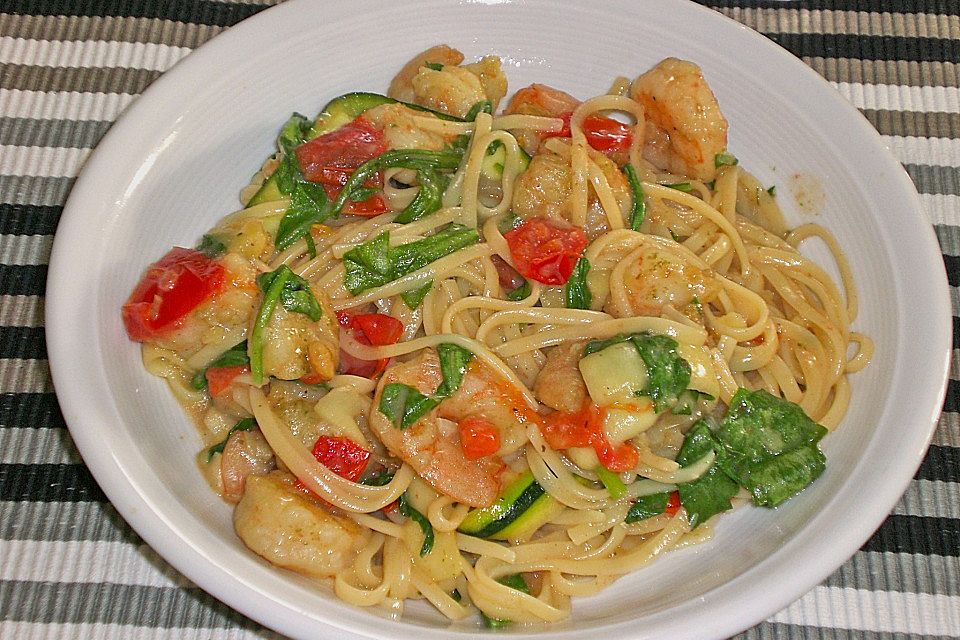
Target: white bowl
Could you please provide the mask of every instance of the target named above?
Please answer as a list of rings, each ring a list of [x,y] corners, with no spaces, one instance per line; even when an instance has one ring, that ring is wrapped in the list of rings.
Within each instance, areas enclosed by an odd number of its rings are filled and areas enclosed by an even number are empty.
[[[238,207],[237,193],[270,152],[278,128],[293,110],[313,115],[329,98],[353,90],[384,91],[391,77],[413,53],[446,41],[472,57],[491,52],[503,56],[513,89],[537,80],[585,98],[605,91],[614,75],[635,76],[667,55],[700,63],[730,122],[730,150],[766,184],[776,184],[793,223],[815,220],[832,229],[849,256],[861,294],[861,313],[854,327],[876,339],[877,351],[869,369],[852,377],[853,401],[840,429],[824,441],[828,470],[811,488],[776,510],[747,508],[723,518],[713,542],[672,554],[623,579],[596,597],[576,601],[570,621],[529,633],[564,638],[601,634],[603,638],[724,637],[753,625],[796,599],[852,555],[889,513],[922,459],[942,403],[951,335],[946,280],[937,245],[911,182],[868,123],[812,70],[762,36],[705,8],[673,0],[578,3],[544,0],[379,2],[325,3],[295,0],[265,11],[213,39],[153,84],[110,130],[74,187],[58,229],[49,271],[46,325],[50,360],[60,405],[83,457],[114,506],[153,548],[199,586],[261,623],[294,637],[312,637],[334,628],[361,636],[443,638],[480,629],[468,626],[450,627],[426,606],[410,606],[401,622],[339,602],[328,590],[270,566],[248,551],[233,533],[229,509],[207,487],[193,462],[200,441],[164,383],[143,371],[137,346],[127,340],[118,311],[145,267],[173,245],[190,246],[222,216]],[[792,206],[788,188],[794,175],[804,176],[824,189],[822,213],[814,215]]]

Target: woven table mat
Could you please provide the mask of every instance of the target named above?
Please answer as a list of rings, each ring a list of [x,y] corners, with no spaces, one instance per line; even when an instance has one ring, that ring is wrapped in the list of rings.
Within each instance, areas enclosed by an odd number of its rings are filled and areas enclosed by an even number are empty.
[[[44,288],[49,254],[63,204],[86,157],[123,109],[157,77],[201,43],[273,2],[239,1],[0,0],[0,638],[162,638],[195,639],[279,637],[197,589],[155,554],[118,515],[83,464],[69,436],[50,381],[43,331]],[[957,288],[960,273],[960,0],[761,2],[732,0],[706,4],[768,36],[823,75],[868,118],[912,177],[941,244],[951,286],[955,337],[960,327]],[[883,525],[852,558],[823,583],[769,619],[737,637],[750,639],[801,638],[843,639],[960,638],[960,373],[955,355],[945,406],[930,450],[907,491]]]

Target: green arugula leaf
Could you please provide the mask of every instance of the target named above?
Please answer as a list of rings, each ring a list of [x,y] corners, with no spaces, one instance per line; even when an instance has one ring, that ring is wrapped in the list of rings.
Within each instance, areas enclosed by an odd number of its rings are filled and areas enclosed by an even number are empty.
[[[408,428],[440,403],[440,399],[424,395],[414,388],[408,385],[400,383],[391,383],[384,386],[378,409],[383,414],[400,430]]]
[[[431,62],[425,62],[423,66],[435,71],[441,71],[444,65],[439,63]]]
[[[734,395],[716,436],[722,447],[717,463],[723,471],[751,492],[754,504],[761,506],[775,506],[803,489],[815,480],[825,469],[825,459],[816,444],[828,431],[809,418],[798,405],[775,396],[763,390],[751,391],[741,388]]]
[[[731,509],[730,499],[738,492],[738,484],[723,472],[715,461],[704,475],[692,482],[680,484],[678,488],[681,503],[686,511],[690,525],[693,529],[716,514]],[[714,437],[707,423],[701,419],[688,431],[676,460],[683,468],[697,462],[712,451],[719,451],[723,448]]]
[[[589,309],[592,302],[592,297],[587,280],[587,275],[590,269],[589,261],[585,257],[581,257],[577,262],[571,275],[564,287],[564,294],[565,304],[567,308],[578,309]]]
[[[239,431],[248,431],[257,427],[258,425],[254,417],[248,417],[240,420],[229,430],[225,438],[220,442],[208,448],[206,456],[206,461],[208,464],[217,453],[222,453],[232,434]]]
[[[420,550],[420,556],[422,557],[428,554],[432,550],[435,540],[433,527],[429,520],[420,512],[410,505],[406,496],[406,491],[400,497],[398,501],[398,510],[401,515],[409,518],[418,524],[424,534],[425,538]]]
[[[310,227],[314,224],[319,224],[332,217],[332,209],[322,185],[303,181],[296,181],[292,189],[291,203],[279,224],[275,240],[275,245],[278,250],[284,250],[294,243],[299,237],[309,236]]]
[[[345,253],[343,257],[345,270],[344,285],[354,295],[385,284],[419,269],[449,254],[479,241],[477,230],[453,223],[445,229],[431,236],[392,248],[389,242],[389,232],[385,232]]]
[[[386,486],[393,478],[395,475],[388,470],[382,470],[382,471],[367,477],[361,479],[360,484],[371,486]]]
[[[437,349],[443,380],[437,389],[434,396],[443,398],[451,396],[457,391],[462,383],[467,367],[474,356],[472,352],[458,345],[450,343],[438,344]]]
[[[638,497],[628,512],[624,522],[628,524],[640,521],[664,513],[666,509],[669,499],[669,492],[664,492]]]
[[[664,184],[664,186],[683,192],[688,193],[692,193],[693,189],[692,185],[688,182],[680,182],[674,183]]]
[[[440,209],[442,205],[442,198],[446,185],[446,180],[438,173],[432,169],[424,169],[418,173],[419,191],[410,204],[395,217],[394,222],[404,224],[415,221]]]
[[[518,301],[527,298],[531,293],[531,286],[528,280],[524,280],[523,284],[515,289],[506,293],[507,298],[512,301]]]
[[[776,185],[773,185],[767,189],[767,193],[772,197],[776,197]]]
[[[613,500],[618,500],[626,494],[627,489],[618,474],[611,471],[606,468],[601,464],[595,468],[595,472]]]
[[[530,593],[529,587],[526,582],[520,574],[512,574],[496,579],[501,584],[529,595]],[[510,619],[500,619],[492,618],[481,612],[481,617],[484,624],[487,628],[494,629],[499,629],[512,623]]]
[[[421,305],[427,293],[432,289],[433,281],[429,281],[420,287],[405,292],[399,295],[404,302],[412,311]]]
[[[206,234],[202,236],[201,240],[196,247],[196,249],[211,258],[217,257],[225,253],[227,249],[226,245],[217,236]]]
[[[734,166],[738,164],[738,159],[733,155],[727,152],[722,152],[715,155],[715,167],[719,168],[723,166]]]
[[[463,119],[468,122],[474,122],[479,113],[483,113],[492,114],[493,108],[492,103],[488,100],[483,100],[473,104]]]
[[[644,220],[646,212],[645,194],[642,185],[636,172],[632,165],[626,164],[623,169],[628,181],[633,197],[633,202],[630,217],[630,228],[635,231],[638,231]]]

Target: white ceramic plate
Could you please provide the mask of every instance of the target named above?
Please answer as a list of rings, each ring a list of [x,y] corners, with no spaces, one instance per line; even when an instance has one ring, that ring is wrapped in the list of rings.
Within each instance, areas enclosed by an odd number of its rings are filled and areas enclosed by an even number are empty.
[[[144,373],[137,346],[127,341],[118,311],[146,265],[175,245],[190,246],[222,216],[238,207],[237,192],[271,151],[277,129],[293,110],[313,115],[329,98],[353,90],[384,91],[391,77],[412,54],[443,41],[463,49],[469,58],[490,52],[503,56],[513,89],[538,81],[587,97],[605,91],[614,75],[635,76],[667,55],[699,62],[730,123],[730,149],[766,184],[776,184],[793,223],[815,220],[832,229],[849,255],[861,293],[861,312],[855,327],[876,339],[877,352],[868,370],[854,376],[851,408],[839,431],[824,441],[829,468],[815,485],[777,510],[743,509],[723,519],[714,542],[669,555],[596,596],[576,601],[571,621],[538,631],[541,637],[723,637],[753,625],[796,599],[852,555],[889,513],[922,459],[941,406],[946,380],[950,333],[946,281],[937,245],[910,181],[866,121],[812,70],[758,34],[707,9],[680,1],[577,3],[545,0],[377,2],[328,3],[294,0],[257,15],[214,39],[155,82],[108,133],[73,189],[57,233],[49,272],[46,325],[50,359],[60,404],[81,453],[108,497],[139,534],[174,566],[210,593],[268,626],[295,637],[317,637],[324,629],[376,637],[416,634],[425,640],[478,631],[477,627],[450,628],[426,606],[409,606],[402,623],[341,603],[322,588],[268,565],[246,550],[231,530],[230,511],[207,487],[194,464],[199,439],[162,381]],[[822,212],[813,215],[793,205],[789,187],[795,174],[823,188]]]

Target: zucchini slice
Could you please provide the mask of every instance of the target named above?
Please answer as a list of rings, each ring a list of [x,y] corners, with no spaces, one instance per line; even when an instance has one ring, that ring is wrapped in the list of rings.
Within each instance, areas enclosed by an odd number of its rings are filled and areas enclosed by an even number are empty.
[[[458,530],[463,533],[477,537],[504,540],[510,538],[522,538],[530,534],[558,513],[564,507],[542,489],[534,479],[532,473],[526,472],[513,481],[494,504],[485,508],[471,510],[461,524]]]
[[[492,150],[488,148],[487,153],[484,158],[481,165],[481,175],[486,179],[493,181],[497,181],[501,180],[506,160],[506,146],[495,141],[491,146],[496,145]],[[525,171],[529,165],[531,158],[522,148],[518,148],[519,156],[519,164],[521,172]]]

